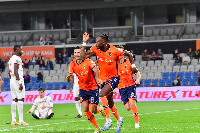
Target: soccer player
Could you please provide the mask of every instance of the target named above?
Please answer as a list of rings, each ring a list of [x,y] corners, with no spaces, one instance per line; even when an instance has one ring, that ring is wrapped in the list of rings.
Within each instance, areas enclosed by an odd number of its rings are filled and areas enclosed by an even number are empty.
[[[70,93],[72,93],[72,87],[73,89],[73,95],[75,98],[76,108],[79,114],[74,118],[81,118],[82,116],[81,106],[79,94],[79,91],[78,78],[74,72],[73,75],[71,82]],[[72,62],[75,58],[73,53],[71,56],[71,57]]]
[[[136,85],[134,84],[140,84],[140,81],[141,75],[137,68],[136,67],[132,68],[129,60],[124,58],[124,56],[121,56],[120,55],[118,64],[119,68],[119,72],[120,80],[118,86],[119,91],[120,93],[121,99],[127,111],[133,110],[132,111],[135,121],[135,128],[139,128],[139,121],[138,110],[136,104],[137,99],[136,92]],[[137,76],[136,82],[133,78],[133,74],[136,74]],[[121,46],[116,47],[118,48],[125,49],[123,48],[125,47]]]
[[[44,91],[45,93],[45,89],[44,88],[40,88],[38,89],[39,93],[39,97],[38,97],[35,99],[32,107],[27,113],[32,113],[37,105],[37,110],[36,108],[35,113],[32,114],[33,117],[37,119],[51,119],[49,118],[53,117],[54,113],[53,112],[53,105],[52,100],[50,96],[45,96]]]
[[[96,114],[101,112],[103,116],[104,113],[103,110],[104,109],[99,106],[98,107],[99,99],[99,88],[97,84],[100,84],[99,74],[99,70],[95,63],[91,60],[88,58],[84,60],[81,60],[80,57],[81,48],[77,46],[74,50],[75,61],[74,59],[70,64],[68,75],[66,78],[68,82],[72,79],[73,73],[75,73],[78,77],[79,91],[80,101],[84,111],[87,119],[95,126],[95,133],[97,133],[101,132],[101,130],[97,123],[93,114],[92,113]],[[89,104],[90,106],[90,111],[89,108]],[[95,76],[94,74],[95,72]]]
[[[23,121],[23,104],[25,96],[25,89],[23,75],[23,65],[22,61],[20,57],[22,54],[22,49],[20,45],[15,45],[14,48],[14,55],[10,58],[9,63],[9,69],[10,83],[11,93],[13,101],[12,100],[11,108],[12,120],[11,125],[29,125],[29,124]],[[17,106],[19,117],[19,123],[16,122],[16,106]]]
[[[121,132],[122,124],[124,120],[124,118],[119,116],[116,106],[114,104],[113,98],[113,94],[112,92],[118,85],[120,77],[118,76],[118,72],[117,65],[118,57],[123,55],[124,54],[129,57],[133,67],[134,67],[133,60],[133,56],[129,53],[120,49],[118,49],[112,45],[108,45],[108,40],[109,40],[107,35],[103,34],[96,38],[96,45],[91,47],[90,50],[89,50],[85,53],[86,44],[89,39],[89,34],[85,32],[83,35],[83,46],[81,50],[81,58],[84,59],[91,57],[92,55],[96,55],[97,57],[98,62],[100,70],[100,78],[104,84],[100,84],[102,89],[99,95],[103,105],[105,114],[106,114],[106,122],[102,130],[108,130],[112,125],[112,121],[110,118],[109,112],[109,108],[114,116],[117,120],[117,125],[116,132],[119,133]]]

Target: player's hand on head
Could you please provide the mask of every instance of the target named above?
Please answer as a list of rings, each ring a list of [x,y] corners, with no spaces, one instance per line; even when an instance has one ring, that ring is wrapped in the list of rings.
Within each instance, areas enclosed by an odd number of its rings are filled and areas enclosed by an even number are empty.
[[[83,42],[87,43],[87,42],[89,39],[89,35],[86,31],[83,35]]]
[[[21,84],[19,84],[19,90],[23,91],[21,90],[23,90],[23,85]]]

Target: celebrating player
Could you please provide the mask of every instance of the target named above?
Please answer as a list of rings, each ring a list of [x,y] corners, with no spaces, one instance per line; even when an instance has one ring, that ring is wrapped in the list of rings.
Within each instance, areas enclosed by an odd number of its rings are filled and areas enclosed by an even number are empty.
[[[102,89],[99,95],[103,105],[105,114],[106,114],[106,122],[102,130],[108,130],[112,125],[112,121],[110,118],[109,112],[109,108],[117,120],[117,126],[116,131],[117,133],[121,132],[122,124],[124,120],[123,117],[120,117],[117,111],[117,109],[115,105],[114,105],[112,89],[113,91],[118,85],[120,77],[118,75],[117,65],[118,57],[123,55],[124,54],[129,57],[133,67],[134,67],[132,55],[127,52],[120,49],[118,49],[112,45],[107,44],[109,39],[107,35],[103,34],[96,38],[96,45],[91,47],[87,52],[86,54],[85,52],[86,44],[89,39],[89,34],[85,32],[83,35],[83,46],[81,50],[81,58],[84,59],[91,57],[92,55],[96,55],[97,57],[98,62],[100,70],[100,79],[101,79],[103,83],[101,86]]]
[[[74,59],[70,64],[70,68],[68,74],[68,75],[66,78],[68,82],[72,79],[73,73],[75,73],[78,77],[79,91],[80,101],[83,108],[86,116],[89,121],[95,126],[95,133],[97,133],[101,132],[101,130],[97,123],[93,114],[92,113],[97,114],[95,113],[100,113],[104,114],[103,110],[104,109],[98,106],[99,100],[99,89],[97,83],[100,84],[101,84],[100,80],[99,79],[99,70],[95,63],[91,60],[89,59],[81,60],[80,57],[81,48],[80,47],[76,47],[74,50],[75,61]],[[93,72],[95,72],[95,78]],[[90,111],[89,108],[89,103],[90,105]],[[95,80],[96,78],[96,82]]]
[[[120,80],[118,86],[119,91],[120,93],[121,99],[127,111],[133,110],[132,111],[135,121],[135,128],[139,128],[139,121],[138,110],[136,104],[137,97],[136,94],[136,87],[135,83],[138,84],[140,84],[140,81],[141,75],[137,68],[136,67],[132,68],[129,60],[124,58],[124,56],[121,56],[120,55],[118,64],[119,68],[119,72]],[[133,74],[136,74],[137,76],[136,82],[133,78]],[[116,47],[118,48],[125,49],[123,48],[125,47],[121,46]]]
[[[45,93],[45,89],[44,88],[40,88],[38,89],[39,93],[39,97],[36,98],[34,102],[32,108],[26,113],[32,113],[37,105],[37,110],[36,108],[35,113],[32,114],[33,117],[37,119],[51,119],[49,118],[53,117],[54,113],[53,112],[53,105],[52,100],[50,96],[45,96],[44,91]]]
[[[75,98],[76,107],[79,114],[74,118],[81,118],[82,116],[81,106],[79,94],[79,91],[78,78],[74,72],[73,75],[71,82],[70,93],[72,93],[72,87],[73,89],[73,95]],[[71,55],[71,60],[73,61],[75,57],[74,58],[74,54]]]
[[[23,64],[21,59],[22,58],[18,57],[22,55],[22,51],[21,46],[17,45],[15,45],[14,48],[14,55],[10,58],[9,63],[9,69],[10,83],[11,93],[13,101],[12,100],[11,108],[12,120],[11,125],[29,125],[29,124],[23,121],[23,104],[25,96],[25,89],[23,75]],[[19,117],[19,123],[16,122],[16,106],[17,106]]]

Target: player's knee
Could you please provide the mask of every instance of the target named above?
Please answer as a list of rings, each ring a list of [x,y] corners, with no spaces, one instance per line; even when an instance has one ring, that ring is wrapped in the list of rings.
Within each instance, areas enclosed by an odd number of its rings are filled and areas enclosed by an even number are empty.
[[[88,112],[90,110],[86,108],[82,109],[85,111],[83,112]]]
[[[17,102],[13,101],[12,100],[12,104],[15,105],[16,105]]]

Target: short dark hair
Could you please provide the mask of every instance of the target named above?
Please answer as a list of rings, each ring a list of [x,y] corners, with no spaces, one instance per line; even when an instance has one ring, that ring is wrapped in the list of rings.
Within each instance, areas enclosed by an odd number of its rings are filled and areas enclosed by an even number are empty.
[[[81,49],[81,47],[77,46],[73,49],[75,50],[76,49]]]
[[[107,34],[102,34],[98,37],[100,37],[105,40],[108,41],[109,41],[109,38]]]
[[[13,49],[14,51],[14,52],[18,49],[16,48],[21,48],[21,46],[19,45],[15,45]]]
[[[45,89],[41,87],[37,90],[39,91],[43,91],[44,93]]]

